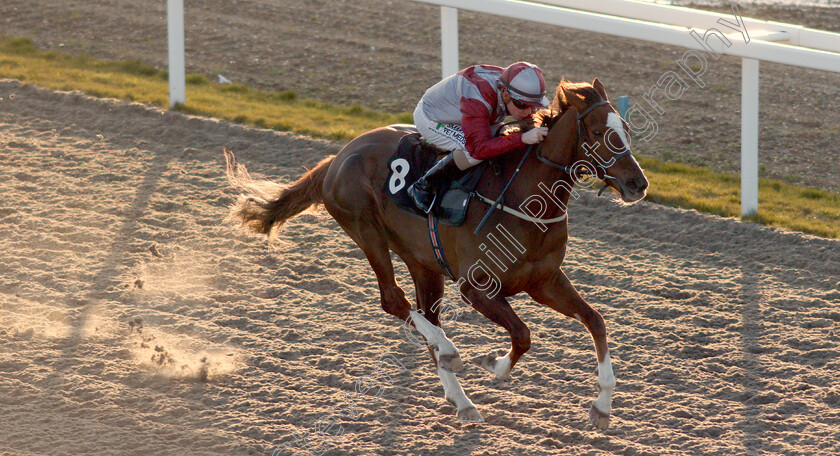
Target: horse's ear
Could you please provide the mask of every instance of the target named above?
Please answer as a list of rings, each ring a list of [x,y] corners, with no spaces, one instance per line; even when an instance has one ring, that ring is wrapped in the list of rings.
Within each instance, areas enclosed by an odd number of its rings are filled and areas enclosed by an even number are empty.
[[[601,81],[596,77],[593,81],[592,85],[601,96],[603,100],[608,101],[608,98],[605,87]]]
[[[563,94],[563,103],[567,105],[579,104],[583,105],[584,100],[584,96],[565,86],[561,86]]]

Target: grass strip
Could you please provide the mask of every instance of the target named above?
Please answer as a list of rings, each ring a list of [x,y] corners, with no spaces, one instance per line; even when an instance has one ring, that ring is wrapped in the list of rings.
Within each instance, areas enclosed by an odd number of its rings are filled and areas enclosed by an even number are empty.
[[[667,162],[648,157],[638,157],[650,182],[650,188],[647,200],[670,206],[693,209],[726,217],[740,218],[740,175],[721,173],[705,168]],[[757,215],[745,218],[746,220],[777,227],[790,229],[836,239],[840,238],[840,194],[819,189],[792,185],[777,180],[761,178],[759,182],[759,211]]]
[[[177,109],[185,112],[215,117],[254,126],[294,132],[315,137],[345,142],[370,129],[394,123],[413,123],[411,113],[391,114],[366,109],[358,105],[340,106],[318,101],[301,99],[292,91],[267,92],[239,84],[214,84],[202,75],[187,75],[187,103]],[[104,61],[85,56],[76,56],[50,51],[40,51],[30,39],[0,38],[0,77],[11,78],[57,90],[75,90],[99,97],[111,97],[168,107],[168,82],[166,73],[136,60],[122,61]],[[738,175],[721,173],[704,168],[667,162],[655,158],[642,156],[639,160],[651,182],[648,200],[670,206],[694,209],[727,217],[740,217],[740,179]],[[840,238],[840,194],[826,191],[787,184],[776,180],[761,179],[759,193],[760,213],[746,220],[833,238]]]
[[[414,123],[410,114],[389,114],[366,109],[358,105],[342,106],[311,100],[301,99],[292,91],[268,92],[259,90],[240,84],[214,84],[202,75],[191,74],[186,77],[187,103],[177,108],[184,112],[205,115],[258,127],[297,132],[306,135],[340,141],[347,141],[367,130],[394,123]],[[0,76],[19,80],[58,90],[75,90],[99,97],[108,97],[154,104],[163,107],[169,107],[168,74],[136,60],[122,61],[102,61],[86,56],[73,56],[52,51],[39,51],[33,42],[27,39],[0,38]]]

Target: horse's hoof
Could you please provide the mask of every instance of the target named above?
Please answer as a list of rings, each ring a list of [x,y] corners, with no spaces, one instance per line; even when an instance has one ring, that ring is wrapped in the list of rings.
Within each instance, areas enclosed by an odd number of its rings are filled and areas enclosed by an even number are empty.
[[[592,424],[597,428],[601,430],[606,430],[609,426],[610,418],[610,414],[601,411],[593,404],[590,409],[589,414],[589,419]]]
[[[438,358],[438,362],[439,366],[446,370],[450,372],[459,372],[463,371],[463,363],[461,357],[457,351],[450,354],[439,354]]]
[[[496,354],[491,353],[487,355],[481,355],[473,357],[472,360],[474,363],[486,369],[491,372],[493,372],[493,368],[495,365]]]
[[[504,363],[499,363],[500,358],[497,358],[497,353],[490,353],[490,354],[473,357],[472,361],[496,376],[500,380],[506,380],[510,378],[510,370],[507,365],[501,365]],[[502,358],[503,360],[507,358]]]
[[[476,408],[473,406],[471,406],[460,410],[457,413],[457,417],[461,422],[476,423],[484,422],[483,418]]]

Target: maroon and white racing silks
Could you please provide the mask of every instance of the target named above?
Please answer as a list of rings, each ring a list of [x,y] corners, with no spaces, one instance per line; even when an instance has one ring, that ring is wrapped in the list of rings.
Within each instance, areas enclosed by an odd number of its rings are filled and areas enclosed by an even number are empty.
[[[502,86],[500,80],[504,68],[488,65],[476,65],[464,69],[457,73],[442,80],[427,90],[421,100],[422,110],[427,118],[441,124],[460,125],[464,134],[466,150],[473,159],[482,160],[500,155],[523,146],[520,133],[493,138],[491,134],[491,125],[501,123],[508,113],[501,95]]]

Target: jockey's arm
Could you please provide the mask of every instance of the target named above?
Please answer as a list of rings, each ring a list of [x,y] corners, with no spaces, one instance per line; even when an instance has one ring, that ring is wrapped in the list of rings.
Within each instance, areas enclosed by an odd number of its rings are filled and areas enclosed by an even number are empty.
[[[476,100],[462,100],[461,106],[462,118],[461,126],[465,137],[466,148],[471,157],[480,160],[489,159],[524,146],[522,139],[522,133],[519,132],[493,138],[491,134],[491,125],[490,114],[484,104]]]

